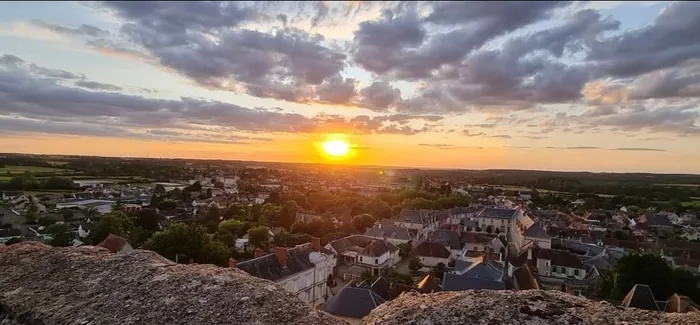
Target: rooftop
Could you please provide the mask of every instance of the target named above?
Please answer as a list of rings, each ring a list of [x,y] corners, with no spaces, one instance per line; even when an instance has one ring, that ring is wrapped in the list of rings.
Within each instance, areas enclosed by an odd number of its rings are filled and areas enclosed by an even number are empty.
[[[513,219],[515,216],[517,211],[516,209],[498,208],[486,207],[480,211],[476,217],[485,218],[508,219]]]

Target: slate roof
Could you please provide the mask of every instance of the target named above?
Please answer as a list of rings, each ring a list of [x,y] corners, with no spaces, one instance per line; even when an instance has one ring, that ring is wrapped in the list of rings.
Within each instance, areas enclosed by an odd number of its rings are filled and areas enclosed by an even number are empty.
[[[424,293],[429,293],[442,291],[442,289],[436,277],[431,273],[427,275],[416,285],[416,286],[419,292]]]
[[[454,250],[459,250],[463,247],[460,241],[460,235],[458,232],[449,230],[442,229],[438,229],[434,231],[429,235],[429,240],[435,242],[440,242]]]
[[[551,261],[551,265],[568,267],[570,268],[585,269],[585,267],[581,261],[577,258],[575,254],[569,253],[571,252],[560,250],[542,249],[538,252],[537,257],[539,259],[545,259]]]
[[[502,290],[506,289],[504,282],[495,281],[484,279],[475,278],[467,276],[448,273],[444,273],[442,287],[444,291],[456,291],[476,289]]]
[[[462,232],[460,236],[460,241],[467,244],[485,244],[491,241],[493,239],[491,238],[486,238],[486,237],[481,235],[481,234],[470,232]]]
[[[503,269],[502,265],[487,258],[481,257],[476,259],[464,270],[460,271],[462,276],[467,276],[481,279],[485,279],[495,281],[500,281],[503,277]]]
[[[370,289],[374,291],[377,294],[383,299],[387,301],[392,299],[392,298],[390,294],[391,285],[389,281],[388,281],[383,277],[379,277],[370,285]]]
[[[417,256],[431,257],[442,258],[450,258],[450,251],[444,247],[442,243],[426,241],[422,243],[417,247],[415,248],[414,253]]]
[[[494,208],[488,207],[481,210],[477,215],[477,217],[485,218],[506,219],[513,219],[516,213],[518,211],[514,209],[498,208]]]
[[[649,226],[666,226],[670,227],[673,225],[670,220],[666,214],[654,213],[650,213],[645,215],[645,217]]]
[[[367,236],[389,238],[394,238],[402,240],[410,241],[413,237],[407,228],[399,227],[391,225],[392,226],[382,225],[376,225],[366,231],[365,234]]]
[[[309,255],[313,250],[310,244],[303,244],[287,250],[286,266],[282,266],[279,262],[276,256],[272,253],[256,258],[238,263],[237,267],[253,276],[273,281],[277,281],[297,273],[313,268],[314,264],[309,259]]]
[[[551,237],[541,226],[539,222],[535,222],[532,226],[527,229],[524,235],[527,237],[546,239],[550,239]]]
[[[331,242],[329,243],[338,254],[342,254],[347,251],[357,252],[359,254],[376,257],[380,256],[388,251],[397,251],[398,247],[385,240],[382,240],[362,235],[352,235]]]
[[[656,303],[656,301],[650,288],[648,285],[636,284],[629,292],[623,300],[622,305],[626,307],[631,307],[648,310],[658,311],[659,309]]]
[[[344,317],[361,318],[367,315],[376,307],[385,302],[385,300],[369,288],[359,288],[349,285],[340,290],[337,295],[330,297],[324,306],[325,311],[333,315]]]
[[[102,242],[97,245],[106,248],[112,252],[112,253],[116,253],[120,251],[124,245],[128,244],[128,240],[124,238],[110,233]]]

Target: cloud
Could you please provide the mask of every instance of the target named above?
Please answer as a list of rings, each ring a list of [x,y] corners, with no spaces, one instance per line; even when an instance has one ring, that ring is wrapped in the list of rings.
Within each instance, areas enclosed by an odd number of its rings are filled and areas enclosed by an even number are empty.
[[[75,27],[68,26],[48,23],[41,20],[33,20],[32,23],[37,26],[48,29],[60,34],[67,34],[79,36],[104,37],[109,36],[110,32],[106,30],[96,27],[92,25],[85,24]]]
[[[85,80],[81,80],[74,83],[78,86],[95,90],[117,91],[122,90],[122,88],[118,86],[91,81]]]
[[[641,151],[660,152],[666,152],[667,150],[655,148],[616,148],[611,150],[622,151]]]
[[[510,139],[513,137],[510,135],[491,135],[488,137],[492,138],[505,139]]]
[[[213,126],[224,132],[299,133],[326,133],[345,132],[363,134],[396,134],[411,135],[432,131],[434,122],[439,121],[442,117],[428,116],[387,115],[371,117],[364,115],[348,117],[338,115],[322,114],[310,117],[299,114],[260,108],[248,108],[223,102],[183,97],[179,100],[154,99],[141,96],[112,92],[93,91],[64,85],[53,79],[32,75],[28,69],[23,70],[0,68],[0,116],[18,118],[23,120],[7,120],[19,123],[59,123],[64,129],[74,129],[77,134],[96,135],[100,132],[132,136],[128,129],[176,128],[195,130],[210,130]],[[80,85],[89,89],[105,90],[109,85],[79,81]],[[407,126],[408,121],[422,121],[422,127]],[[46,126],[45,132],[66,133]],[[191,138],[198,136],[191,132],[178,136]],[[73,127],[84,123],[85,127]],[[113,128],[100,128],[106,125]]]

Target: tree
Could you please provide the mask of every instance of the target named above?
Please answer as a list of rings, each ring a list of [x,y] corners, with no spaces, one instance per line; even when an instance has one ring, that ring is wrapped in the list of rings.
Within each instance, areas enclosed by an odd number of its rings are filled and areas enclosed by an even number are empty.
[[[43,216],[39,218],[38,219],[38,224],[41,226],[47,227],[56,223],[57,221],[51,217]]]
[[[105,215],[96,226],[95,228],[91,233],[91,241],[96,244],[104,240],[110,233],[121,237],[128,238],[130,233],[135,227],[130,218],[128,218],[123,212],[117,211],[119,212],[111,212]]]
[[[248,229],[248,238],[249,244],[253,247],[264,249],[267,249],[269,245],[269,228],[264,226],[259,226]]]
[[[222,243],[213,241],[207,233],[205,228],[197,224],[189,225],[181,223],[176,223],[171,225],[166,229],[155,233],[145,244],[145,248],[154,251],[163,256],[171,260],[180,262],[187,261],[191,258],[196,262],[202,264],[210,263],[225,266],[229,255],[228,251]]]
[[[30,211],[26,213],[25,212],[24,217],[27,223],[32,223],[36,222],[38,218],[38,214],[35,212]]]
[[[73,239],[75,239],[75,235],[70,229],[67,224],[55,224],[50,226],[46,228],[46,233],[50,235],[52,238],[50,245],[55,246],[66,247],[71,246]]]
[[[306,233],[313,235],[317,234],[321,231],[324,226],[324,222],[321,218],[317,217],[313,217],[306,225]]]
[[[446,267],[444,263],[438,263],[434,269],[433,272],[435,277],[441,281],[442,281],[445,271]]]
[[[214,205],[209,206],[203,219],[203,223],[209,232],[211,233],[215,232],[221,219],[220,213],[218,207]]]
[[[603,292],[605,296],[613,299],[621,300],[630,289],[636,284],[644,284],[649,285],[654,295],[657,300],[664,300],[674,293],[671,276],[673,271],[664,259],[651,254],[628,254],[619,259],[605,280],[603,288]]]
[[[410,244],[406,243],[402,243],[397,245],[399,249],[399,254],[402,259],[409,257],[412,251],[412,247]]]
[[[244,235],[246,231],[246,223],[239,220],[232,219],[228,220],[224,220],[219,223],[217,232],[223,232],[228,233],[237,238],[238,238]]]
[[[372,198],[367,204],[365,208],[367,212],[378,219],[388,219],[392,217],[393,212],[391,206],[385,202],[376,198]]]
[[[307,226],[305,222],[301,220],[298,220],[294,222],[290,228],[290,233],[306,233],[306,226]]]
[[[163,195],[167,192],[165,188],[162,184],[157,184],[154,189],[153,194],[154,192],[154,195],[162,196]]]
[[[9,246],[13,244],[22,242],[23,240],[22,238],[16,237],[12,237],[6,242],[5,243],[6,246]]]
[[[290,200],[290,201],[285,202],[280,211],[277,222],[276,224],[285,228],[286,229],[290,229],[295,220],[297,212],[300,210],[299,205],[294,201]]]
[[[262,207],[261,211],[261,215],[259,219],[258,220],[259,223],[265,225],[270,225],[270,223],[274,220],[276,220],[280,212],[280,207],[275,204],[271,203],[265,203]]]
[[[121,199],[118,198],[111,206],[111,211],[122,211],[124,207],[124,204]]]
[[[246,219],[246,213],[245,208],[241,205],[237,203],[233,203],[235,204],[230,205],[224,213],[224,219],[235,219],[242,220]]]
[[[140,227],[146,230],[153,232],[160,230],[160,222],[162,221],[163,217],[156,212],[155,210],[151,209],[143,209],[135,213],[134,224],[135,226]]]
[[[410,259],[409,264],[409,269],[413,272],[415,272],[422,268],[423,266],[419,259],[416,257],[414,257]]]
[[[362,214],[356,216],[352,218],[352,223],[356,230],[361,233],[364,233],[367,228],[371,227],[375,222],[375,218],[368,214]]]
[[[94,207],[88,207],[83,210],[83,214],[84,214],[86,218],[93,218],[99,215],[99,211]]]

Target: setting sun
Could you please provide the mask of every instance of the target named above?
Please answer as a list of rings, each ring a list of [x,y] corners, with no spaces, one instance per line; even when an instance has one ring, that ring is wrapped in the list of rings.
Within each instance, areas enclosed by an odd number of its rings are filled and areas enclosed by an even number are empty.
[[[339,157],[346,156],[349,152],[349,146],[347,142],[340,140],[330,140],[323,143],[322,147],[325,153],[331,156]]]

